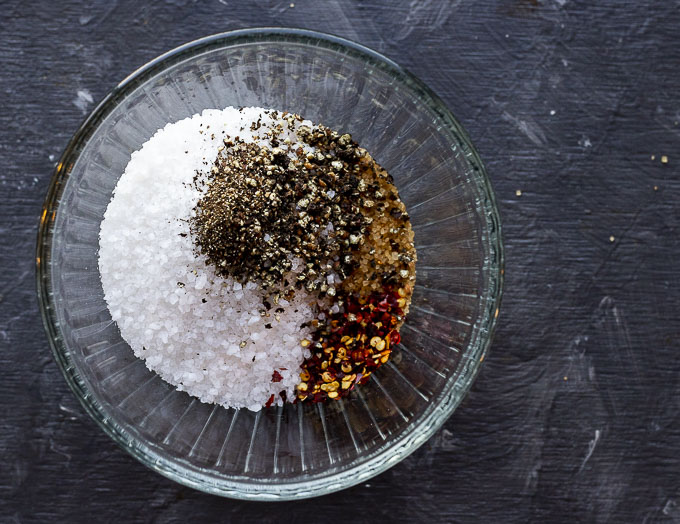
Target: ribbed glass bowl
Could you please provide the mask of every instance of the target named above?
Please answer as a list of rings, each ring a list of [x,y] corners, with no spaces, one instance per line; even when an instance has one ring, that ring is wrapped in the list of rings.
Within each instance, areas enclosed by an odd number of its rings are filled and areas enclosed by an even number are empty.
[[[57,166],[42,213],[37,252],[38,293],[44,321],[55,357],[74,393],[107,434],[148,467],[176,481],[210,493],[244,499],[279,500],[317,496],[360,483],[399,462],[427,440],[455,409],[469,388],[488,349],[498,311],[502,282],[502,250],[498,214],[483,165],[463,130],[439,99],[416,78],[374,51],[342,39],[313,32],[285,29],[254,29],[216,35],[187,44],[156,59],[128,77],[101,102],[74,136]],[[342,132],[348,132],[391,173],[411,216],[418,254],[417,281],[410,312],[392,359],[349,398],[323,405],[306,403],[253,412],[207,405],[165,383],[134,356],[112,320],[104,300],[98,270],[98,234],[105,209],[131,155],[161,127],[209,108],[232,106],[265,106],[297,113]]]

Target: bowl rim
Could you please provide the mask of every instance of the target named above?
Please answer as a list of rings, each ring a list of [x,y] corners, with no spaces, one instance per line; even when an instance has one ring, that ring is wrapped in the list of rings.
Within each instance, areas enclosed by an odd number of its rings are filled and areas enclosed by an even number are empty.
[[[36,276],[37,294],[43,323],[53,355],[68,384],[87,412],[114,441],[144,465],[166,477],[187,486],[212,494],[246,500],[262,500],[279,501],[314,497],[338,491],[368,480],[401,461],[423,444],[439,429],[460,403],[470,388],[489,349],[497,323],[504,279],[504,260],[500,218],[486,170],[467,134],[440,98],[415,76],[385,56],[365,46],[337,36],[310,30],[276,27],[262,27],[223,32],[188,42],[153,59],[126,77],[105,96],[85,119],[67,145],[54,170],[43,206],[38,230],[36,252]],[[87,144],[91,134],[127,93],[168,65],[187,55],[191,56],[202,49],[233,46],[238,43],[274,42],[283,40],[303,44],[311,43],[344,52],[370,63],[415,90],[420,100],[444,122],[473,168],[483,197],[482,205],[489,233],[482,241],[486,243],[489,254],[489,286],[482,294],[483,307],[473,339],[467,344],[471,349],[456,378],[448,380],[438,403],[420,423],[388,447],[376,452],[361,463],[329,476],[309,480],[277,481],[256,480],[246,481],[205,473],[175,458],[171,461],[159,455],[153,448],[137,438],[109,417],[70,361],[69,351],[61,337],[50,290],[52,233],[61,193],[83,146]]]

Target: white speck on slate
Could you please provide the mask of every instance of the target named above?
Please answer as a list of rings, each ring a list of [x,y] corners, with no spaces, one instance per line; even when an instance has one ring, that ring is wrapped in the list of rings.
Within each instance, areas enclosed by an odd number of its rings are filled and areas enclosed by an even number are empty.
[[[594,437],[589,443],[589,448],[587,453],[582,463],[581,467],[579,471],[582,470],[585,465],[588,461],[592,455],[599,440],[601,435],[600,429],[596,429]]]
[[[87,113],[87,110],[90,104],[92,104],[94,100],[90,92],[86,89],[82,89],[77,91],[77,95],[73,102],[76,107],[80,109],[83,114]]]
[[[557,113],[556,112],[555,110],[550,110],[550,115],[553,116]]]
[[[538,124],[529,118],[523,120],[518,117],[511,114],[505,111],[501,115],[502,119],[513,124],[536,145],[540,146],[545,144],[547,140],[545,134]]]
[[[55,160],[55,156],[54,154],[50,154],[49,157],[48,157],[50,161],[54,161]]]
[[[668,499],[662,510],[663,514],[668,516],[669,514],[671,517],[674,512],[675,514],[675,508],[677,507],[677,503],[672,499]]]
[[[587,148],[592,147],[592,143],[588,137],[584,136],[579,140],[579,145],[582,147]]]

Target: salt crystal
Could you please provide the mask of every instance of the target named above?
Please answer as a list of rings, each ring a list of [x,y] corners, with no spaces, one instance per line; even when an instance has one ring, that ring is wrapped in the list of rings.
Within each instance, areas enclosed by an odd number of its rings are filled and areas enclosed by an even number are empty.
[[[199,290],[204,289],[205,286],[207,282],[207,275],[203,272],[197,279],[195,283],[195,289]]]

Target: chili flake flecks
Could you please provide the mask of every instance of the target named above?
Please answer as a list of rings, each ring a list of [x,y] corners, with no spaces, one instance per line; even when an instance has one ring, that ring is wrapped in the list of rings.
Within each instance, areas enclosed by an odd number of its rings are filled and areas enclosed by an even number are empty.
[[[388,291],[383,293],[375,292],[366,298],[346,297],[344,311],[329,315],[327,322],[320,326],[314,334],[313,355],[302,364],[301,382],[298,386],[298,399],[303,400],[310,398],[315,402],[344,397],[358,384],[363,384],[378,367],[387,362],[393,349],[400,341],[399,327],[403,320],[403,308],[406,300],[397,292]]]

